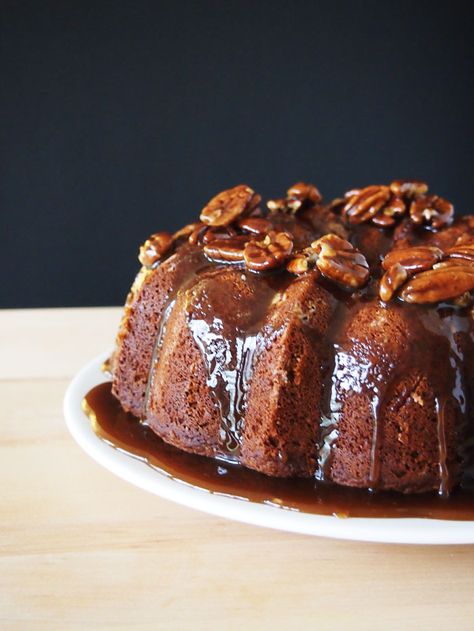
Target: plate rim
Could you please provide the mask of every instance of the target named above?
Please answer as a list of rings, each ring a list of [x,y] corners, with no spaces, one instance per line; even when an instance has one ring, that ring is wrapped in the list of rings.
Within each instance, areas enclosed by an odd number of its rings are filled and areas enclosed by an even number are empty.
[[[69,432],[81,448],[94,460],[112,473],[138,487],[162,498],[212,515],[250,524],[294,533],[338,539],[380,543],[445,545],[474,544],[474,521],[461,521],[424,518],[397,518],[355,517],[341,518],[331,515],[320,515],[302,512],[270,504],[255,503],[245,499],[208,491],[167,475],[143,461],[113,447],[102,440],[94,433],[89,420],[81,406],[84,395],[93,387],[104,381],[104,375],[101,370],[102,363],[111,355],[109,350],[89,361],[73,378],[65,391],[63,410]]]

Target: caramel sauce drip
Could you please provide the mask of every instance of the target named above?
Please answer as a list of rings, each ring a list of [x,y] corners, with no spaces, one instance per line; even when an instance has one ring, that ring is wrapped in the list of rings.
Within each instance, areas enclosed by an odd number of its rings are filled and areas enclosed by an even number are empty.
[[[330,360],[326,378],[319,446],[319,468],[315,476],[322,481],[326,478],[332,465],[333,451],[337,447],[338,427],[345,399],[359,392],[369,401],[372,423],[369,470],[369,486],[373,491],[379,488],[381,480],[381,454],[384,438],[383,418],[388,407],[400,407],[401,402],[394,397],[395,390],[403,378],[410,374],[424,375],[434,394],[434,411],[437,421],[436,428],[439,452],[439,495],[448,497],[451,485],[446,438],[446,407],[448,403],[455,413],[460,447],[457,456],[464,461],[467,476],[472,475],[474,468],[474,458],[466,456],[464,446],[474,431],[472,416],[473,410],[468,407],[468,385],[465,378],[465,357],[459,341],[463,339],[473,353],[474,343],[469,334],[469,323],[467,311],[447,304],[436,307],[390,305],[390,309],[399,311],[405,319],[409,332],[409,346],[396,364],[384,365],[382,357],[374,356],[360,358],[344,337],[344,331],[367,301],[339,301],[337,313],[329,334]],[[403,393],[406,398],[411,393]]]
[[[224,452],[234,456],[238,456],[242,435],[242,426],[245,409],[245,399],[253,368],[254,358],[259,347],[263,342],[262,331],[268,311],[274,297],[285,281],[281,276],[258,277],[244,269],[236,269],[235,274],[239,275],[245,286],[245,292],[237,293],[232,290],[232,282],[226,284],[223,291],[220,269],[213,274],[202,275],[189,292],[188,317],[188,325],[202,354],[207,372],[207,383],[220,411],[221,417],[220,441]]]
[[[434,306],[390,304],[386,309],[400,312],[408,323],[410,348],[398,362],[380,367],[380,358],[368,352],[365,364],[353,353],[343,332],[358,311],[368,303],[378,304],[375,273],[370,286],[352,296],[321,280],[321,284],[334,296],[337,306],[327,339],[323,340],[327,356],[318,444],[319,457],[315,479],[307,483],[324,495],[328,487],[327,480],[338,444],[339,426],[345,399],[355,392],[362,394],[368,403],[371,424],[368,486],[375,492],[382,486],[383,469],[381,456],[384,443],[384,414],[396,404],[395,392],[404,375],[417,372],[425,376],[434,396],[434,411],[438,444],[439,495],[446,499],[452,486],[451,474],[452,456],[447,441],[446,420],[454,411],[459,439],[459,449],[456,458],[463,461],[466,480],[474,479],[474,434],[473,409],[468,406],[474,395],[465,375],[465,352],[474,353],[474,341],[467,309],[444,304]],[[255,357],[267,334],[265,323],[275,295],[286,287],[291,278],[285,271],[258,275],[234,265],[211,264],[200,249],[189,248],[186,244],[181,251],[189,263],[175,283],[162,315],[153,349],[145,398],[145,421],[162,343],[170,315],[175,307],[177,297],[185,291],[188,298],[187,321],[189,329],[202,355],[207,374],[207,383],[221,416],[220,439],[223,454],[238,462],[247,393]],[[230,268],[242,275],[246,291],[225,294],[219,278]],[[378,244],[373,264],[390,245],[383,238]],[[160,458],[164,452],[161,441],[148,428],[147,439],[151,444],[160,441]],[[227,462],[230,472],[227,481],[243,477]],[[363,232],[355,229],[354,240],[363,239]],[[291,480],[291,485],[304,485],[307,481]],[[196,456],[185,456],[201,462],[205,460]],[[260,474],[246,472],[253,479]],[[284,482],[272,480],[269,486]]]
[[[362,392],[369,401],[372,424],[368,486],[375,491],[381,486],[381,452],[384,440],[383,418],[386,406],[394,405],[393,394],[400,379],[413,370],[425,374],[435,394],[435,408],[439,449],[439,494],[447,497],[451,486],[445,423],[445,407],[448,402],[455,406],[462,434],[474,434],[467,401],[467,387],[464,374],[464,354],[459,345],[459,336],[469,337],[469,321],[464,309],[442,304],[435,308],[415,305],[411,306],[392,303],[389,308],[400,311],[407,320],[412,336],[409,350],[396,365],[387,366],[377,373],[380,357],[371,357],[363,371],[358,360],[340,337],[359,309],[376,299],[370,295],[370,290],[355,298],[326,284],[326,289],[334,295],[337,308],[325,345],[328,359],[318,444],[319,454],[316,480],[327,480],[337,443],[339,421],[346,394]],[[275,295],[285,289],[292,278],[285,272],[258,276],[234,265],[233,272],[241,275],[247,292],[226,293],[222,288],[221,276],[229,267],[210,265],[201,252],[191,249],[183,254],[189,261],[169,297],[160,322],[154,346],[145,398],[145,420],[161,347],[168,320],[180,292],[188,292],[187,322],[195,341],[201,352],[207,373],[207,383],[221,415],[220,441],[223,454],[238,462],[247,392],[255,356],[265,339],[264,324]],[[469,458],[468,474],[474,467],[474,459],[461,443],[459,458]],[[470,339],[471,351],[474,352],[474,341]],[[341,392],[341,375],[345,376]]]
[[[209,268],[209,262],[204,256],[202,252],[185,245],[182,249],[182,256],[184,256],[186,265],[181,265],[181,272],[176,280],[173,288],[168,297],[159,322],[155,339],[153,344],[153,348],[148,375],[148,379],[145,391],[144,412],[144,421],[148,416],[150,396],[153,388],[156,369],[158,363],[163,340],[165,335],[168,321],[176,301],[179,292],[183,291],[195,281],[200,271]]]
[[[111,446],[145,462],[163,474],[214,493],[225,494],[239,499],[308,513],[346,517],[418,517],[455,520],[474,520],[474,491],[456,487],[447,500],[436,493],[409,495],[391,492],[371,493],[365,490],[349,488],[310,479],[287,479],[268,477],[236,464],[186,453],[165,443],[144,423],[122,409],[119,403],[111,393],[111,382],[105,382],[92,389],[84,399],[83,408],[88,416],[97,435]]]

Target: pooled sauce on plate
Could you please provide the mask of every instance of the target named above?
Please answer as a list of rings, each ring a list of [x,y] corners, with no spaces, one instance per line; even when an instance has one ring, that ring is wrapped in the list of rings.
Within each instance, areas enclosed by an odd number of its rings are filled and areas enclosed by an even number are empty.
[[[323,515],[336,515],[340,517],[418,517],[454,520],[474,520],[474,490],[456,488],[447,499],[435,493],[405,495],[393,492],[370,492],[366,490],[339,486],[311,478],[272,478],[239,465],[216,459],[186,453],[164,442],[145,424],[132,415],[123,411],[119,403],[111,393],[111,382],[105,382],[93,388],[84,398],[83,408],[90,420],[97,436],[113,447],[154,467],[161,473],[213,493],[239,498],[253,502],[278,506],[285,509]]]

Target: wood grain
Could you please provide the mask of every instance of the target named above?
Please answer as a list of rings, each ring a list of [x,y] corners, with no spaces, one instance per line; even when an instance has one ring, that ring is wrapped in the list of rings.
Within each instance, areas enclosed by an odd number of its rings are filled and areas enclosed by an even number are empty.
[[[119,308],[96,309],[0,311],[0,396],[2,401],[0,447],[2,491],[0,521],[0,629],[290,629],[446,629],[472,629],[474,617],[474,546],[422,547],[340,542],[271,531],[215,518],[169,503],[123,482],[100,467],[79,449],[67,433],[62,414],[62,397],[70,377],[87,361],[111,345],[120,315]]]

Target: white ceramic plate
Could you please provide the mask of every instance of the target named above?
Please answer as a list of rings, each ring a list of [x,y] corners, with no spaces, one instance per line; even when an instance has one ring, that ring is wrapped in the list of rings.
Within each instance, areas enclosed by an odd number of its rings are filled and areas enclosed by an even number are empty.
[[[91,388],[105,380],[100,368],[109,353],[105,353],[84,367],[73,380],[67,390],[64,402],[64,411],[68,428],[79,445],[95,460],[113,473],[139,487],[164,498],[192,508],[223,517],[261,526],[305,534],[364,541],[395,543],[430,544],[474,544],[474,522],[407,518],[341,518],[299,512],[272,505],[254,503],[243,499],[210,492],[169,476],[143,462],[112,447],[96,436],[87,417],[82,410],[81,403],[84,396]]]

